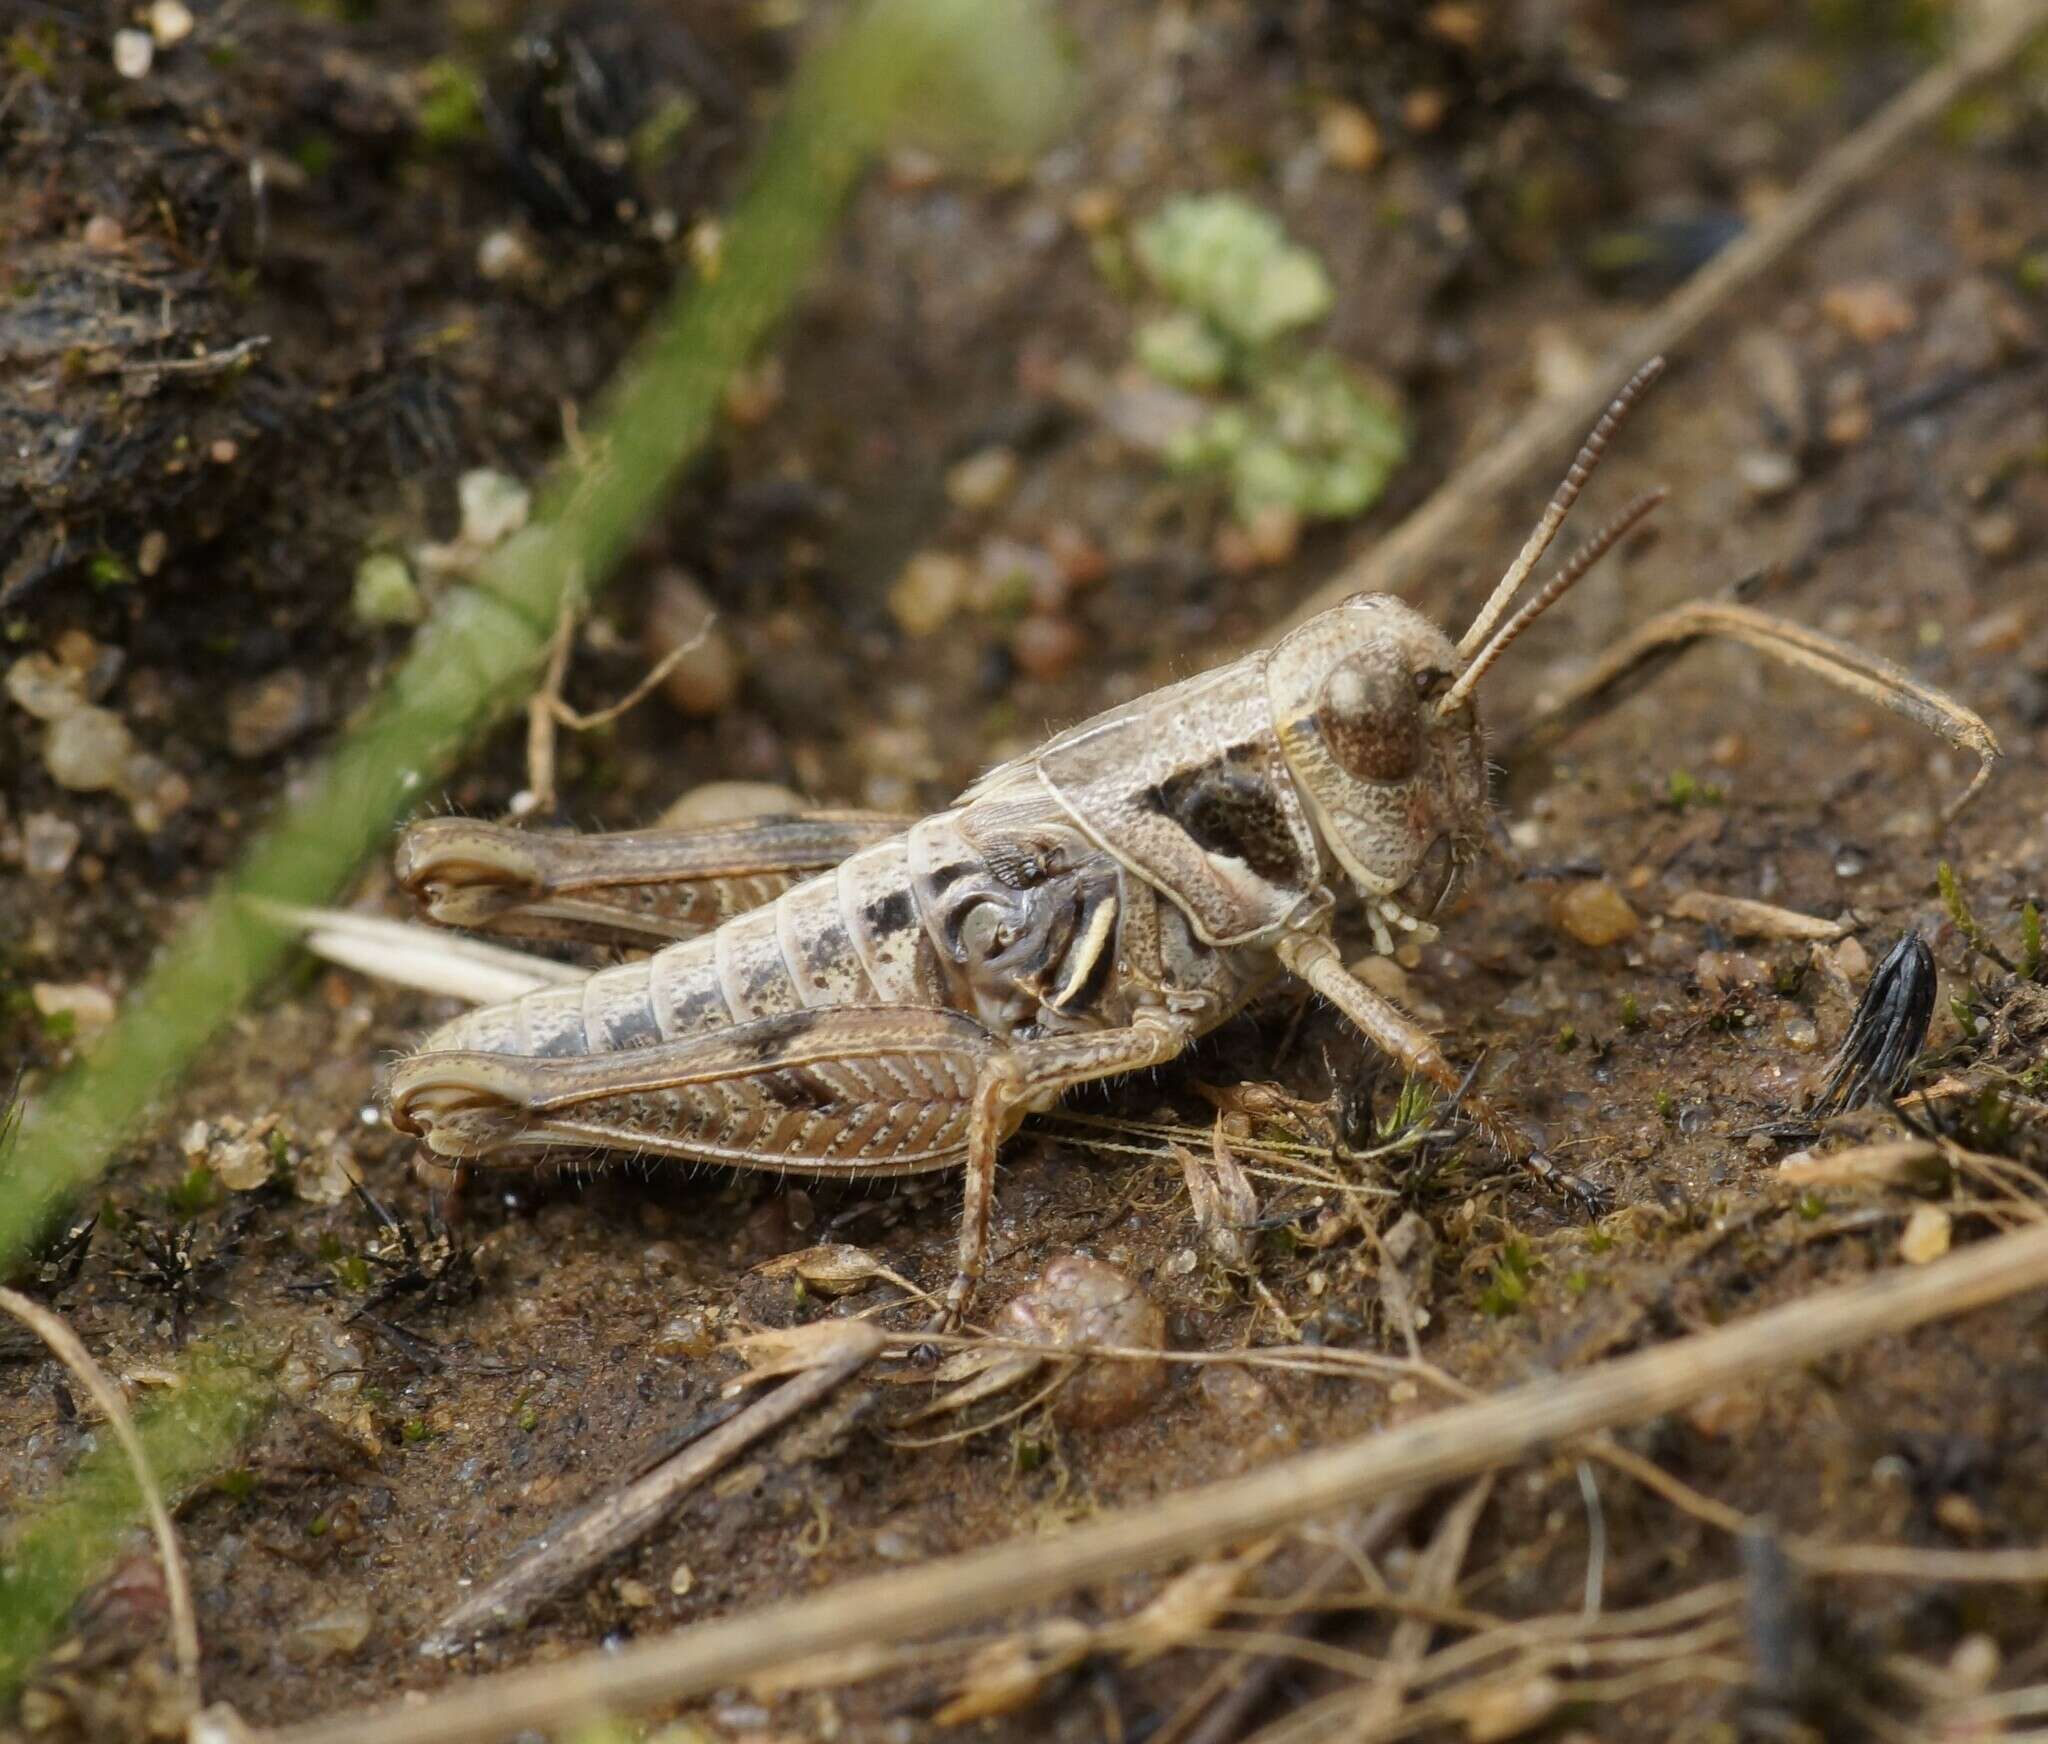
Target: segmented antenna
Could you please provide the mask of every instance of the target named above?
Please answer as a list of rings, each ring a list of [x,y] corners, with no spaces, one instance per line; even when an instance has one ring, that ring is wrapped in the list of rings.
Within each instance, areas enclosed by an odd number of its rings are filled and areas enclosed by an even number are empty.
[[[1596,470],[1610,440],[1641,394],[1663,373],[1666,360],[1656,355],[1643,364],[1615,396],[1579,451],[1569,471],[1508,571],[1458,644],[1459,656],[1469,658],[1488,638],[1547,549],[1586,482]]]
[[[1543,587],[1488,641],[1438,703],[1439,713],[1452,710],[1476,688],[1477,684],[1508,646],[1538,617],[1559,601],[1613,546],[1666,499],[1668,492],[1661,486],[1637,498],[1574,553]]]

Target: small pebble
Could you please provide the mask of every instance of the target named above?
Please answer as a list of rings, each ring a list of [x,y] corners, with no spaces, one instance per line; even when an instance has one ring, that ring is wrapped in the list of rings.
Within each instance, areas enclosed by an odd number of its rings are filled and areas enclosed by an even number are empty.
[[[526,525],[532,508],[529,490],[516,479],[491,469],[479,468],[462,473],[457,488],[463,542],[482,550],[499,544]]]
[[[312,1145],[305,1155],[293,1160],[293,1186],[297,1197],[313,1205],[334,1205],[352,1196],[355,1182],[347,1154],[338,1143]]]
[[[167,820],[190,804],[193,794],[189,780],[154,755],[138,749],[132,752],[123,765],[114,787],[130,805],[131,818],[144,834],[155,834]]]
[[[661,813],[656,821],[660,828],[680,828],[738,821],[756,817],[782,815],[806,810],[805,802],[792,790],[770,782],[720,781],[703,784],[682,795]]]
[[[1632,907],[1610,881],[1599,879],[1575,882],[1559,892],[1550,905],[1553,925],[1583,945],[1598,948],[1617,943],[1636,934],[1641,922]]]
[[[1439,4],[1432,5],[1423,13],[1423,26],[1430,34],[1467,51],[1476,51],[1485,44],[1492,26],[1484,7],[1461,0],[1442,0]]]
[[[503,282],[532,276],[540,265],[537,257],[521,232],[506,227],[489,231],[478,243],[475,266],[481,276],[492,282]]]
[[[123,29],[115,32],[112,41],[112,65],[121,78],[137,80],[147,77],[152,68],[156,44],[147,30]]]
[[[67,819],[51,812],[29,813],[22,823],[22,847],[24,868],[31,877],[43,882],[54,882],[62,878],[80,847],[82,838],[79,828]]]
[[[1951,1244],[1952,1219],[1947,1211],[1936,1205],[1920,1204],[1913,1210],[1899,1239],[1898,1252],[1901,1259],[1912,1265],[1924,1265],[1948,1253]]]
[[[1800,474],[1798,462],[1792,455],[1776,449],[1747,450],[1736,458],[1735,467],[1738,478],[1748,492],[1758,500],[1768,500],[1785,494],[1798,483]]]
[[[392,553],[376,553],[364,558],[356,569],[352,594],[352,608],[358,620],[367,625],[417,625],[425,614],[424,602],[404,559]]]
[[[191,34],[195,24],[194,16],[182,0],[153,0],[148,12],[149,32],[159,48],[170,48],[181,42]]]
[[[1918,318],[1912,304],[1897,287],[1883,280],[1860,280],[1831,287],[1822,297],[1821,309],[1824,316],[1860,343],[1874,344],[1911,330]]]
[[[207,1165],[222,1185],[232,1191],[243,1192],[255,1191],[269,1182],[275,1170],[275,1159],[267,1136],[243,1135],[225,1139],[206,1156]]]
[[[136,560],[136,568],[139,574],[146,579],[158,574],[169,552],[169,538],[163,531],[154,529],[144,534],[138,544]]]
[[[29,653],[18,658],[9,667],[4,684],[9,700],[39,720],[56,721],[85,705],[83,674],[45,653]]]
[[[1431,134],[1441,125],[1449,110],[1449,99],[1445,92],[1437,88],[1424,86],[1409,91],[1402,101],[1402,119],[1406,127],[1415,134]]]
[[[632,1577],[621,1577],[615,1582],[614,1591],[621,1605],[629,1609],[649,1609],[656,1603],[656,1597],[651,1588],[644,1582]]]
[[[52,723],[45,737],[42,757],[53,780],[70,791],[101,792],[117,786],[134,745],[128,728],[118,715],[100,707],[82,706]]]
[[[667,570],[657,576],[649,593],[642,635],[643,655],[651,665],[659,664],[675,649],[695,642],[663,678],[662,691],[672,706],[687,716],[702,718],[721,713],[738,695],[743,675],[740,654],[716,617],[714,604],[700,586],[680,570]]]
[[[1088,587],[1103,579],[1109,571],[1109,560],[1102,548],[1087,533],[1072,525],[1061,523],[1051,528],[1046,535],[1045,548],[1070,587]]]
[[[1874,425],[1874,416],[1867,402],[1858,400],[1844,404],[1831,411],[1825,420],[1824,432],[1829,443],[1836,447],[1852,447],[1867,439]]]
[[[691,1567],[686,1563],[678,1564],[672,1573],[667,1586],[672,1596],[681,1597],[687,1596],[694,1584],[694,1576]]]
[[[87,220],[80,237],[87,248],[99,253],[115,253],[124,246],[126,238],[120,222],[107,213],[98,213]]]
[[[316,1663],[353,1656],[363,1645],[370,1633],[371,1619],[367,1605],[358,1600],[350,1600],[301,1620],[286,1632],[284,1645],[289,1656],[300,1663]]]
[[[1968,526],[1969,538],[1974,548],[1982,555],[1995,560],[2007,559],[2018,550],[2020,542],[2020,525],[2017,517],[2009,510],[2000,509],[1986,512],[1971,519]]]
[[[936,550],[914,554],[887,595],[890,612],[906,635],[921,637],[935,632],[954,616],[967,597],[974,571],[964,558]]]
[[[116,1008],[112,996],[103,989],[89,982],[62,983],[36,982],[30,991],[37,1013],[46,1018],[69,1017],[77,1035],[86,1036],[103,1030],[113,1022]]]
[[[1383,152],[1379,129],[1366,111],[1354,104],[1334,103],[1324,108],[1318,122],[1317,139],[1325,157],[1338,168],[1361,173],[1372,168]]]
[[[239,759],[256,759],[274,753],[302,736],[319,722],[324,709],[316,687],[302,670],[287,668],[269,674],[232,692],[225,705],[228,750]]]
[[[1860,982],[1870,969],[1869,952],[1858,939],[1852,937],[1843,940],[1836,946],[1833,954],[1836,966],[1840,973],[1852,983]]]
[[[1079,190],[1068,204],[1068,217],[1077,229],[1091,235],[1106,231],[1120,219],[1124,208],[1121,198],[1114,189],[1097,186]]]
[[[1010,648],[1019,670],[1028,677],[1043,682],[1056,680],[1066,672],[1085,649],[1087,638],[1079,625],[1069,618],[1034,615],[1023,620],[1012,634]]]
[[[1789,1046],[1802,1051],[1811,1051],[1819,1045],[1819,1034],[1817,1026],[1812,1020],[1802,1017],[1787,1019],[1784,1025],[1784,1035]]]
[[[960,508],[972,512],[984,512],[997,506],[1009,496],[1017,484],[1021,470],[1017,456],[1011,449],[997,446],[979,450],[953,465],[945,475],[945,490],[950,501]]]

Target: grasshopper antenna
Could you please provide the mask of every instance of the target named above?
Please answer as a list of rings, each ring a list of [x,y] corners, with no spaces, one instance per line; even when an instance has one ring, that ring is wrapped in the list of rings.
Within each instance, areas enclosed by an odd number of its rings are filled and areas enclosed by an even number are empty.
[[[1561,599],[1612,547],[1662,503],[1669,493],[1661,486],[1637,498],[1573,554],[1547,583],[1487,642],[1437,704],[1439,715],[1456,709],[1476,688],[1479,682],[1504,651],[1535,620]]]
[[[1468,658],[1485,643],[1548,548],[1579,494],[1597,468],[1612,437],[1643,392],[1665,371],[1665,359],[1656,355],[1642,365],[1616,395],[1587,438],[1564,479],[1518,555],[1458,645],[1459,656]]]

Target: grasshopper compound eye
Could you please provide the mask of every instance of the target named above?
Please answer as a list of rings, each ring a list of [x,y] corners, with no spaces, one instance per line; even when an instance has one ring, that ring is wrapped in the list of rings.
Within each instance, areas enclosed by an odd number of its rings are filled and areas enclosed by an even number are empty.
[[[1339,767],[1359,779],[1383,783],[1404,781],[1414,775],[1421,760],[1423,745],[1422,703],[1412,674],[1382,651],[1357,654],[1337,666],[1323,686],[1315,721]]]

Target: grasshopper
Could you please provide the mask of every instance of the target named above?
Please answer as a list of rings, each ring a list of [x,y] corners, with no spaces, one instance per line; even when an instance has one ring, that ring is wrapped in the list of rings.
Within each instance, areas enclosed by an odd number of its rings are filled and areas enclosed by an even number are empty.
[[[414,824],[398,849],[398,878],[434,920],[477,929],[658,947],[650,955],[473,1011],[439,1029],[388,1080],[391,1122],[450,1160],[515,1160],[547,1147],[599,1148],[828,1177],[897,1176],[964,1165],[965,1204],[942,1324],[959,1321],[983,1268],[1000,1144],[1075,1085],[1163,1065],[1283,976],[1318,992],[1403,1069],[1458,1095],[1465,1077],[1410,1016],[1350,974],[1332,932],[1340,884],[1358,893],[1377,950],[1435,933],[1430,918],[1488,841],[1488,760],[1474,693],[1502,653],[1662,499],[1655,491],[1630,504],[1508,615],[1630,406],[1662,366],[1653,359],[1607,408],[1513,564],[1457,641],[1396,597],[1361,593],[1259,651],[1090,719],[981,777],[947,810],[919,820],[827,811],[691,830],[558,837],[449,817]],[[1884,661],[1735,603],[1700,602],[1653,620],[1594,667],[1557,709],[1571,724],[1693,639],[1726,635],[1905,715],[1979,755],[1962,805],[1986,779],[2000,747],[1980,717]],[[1462,1111],[1503,1155],[1598,1208],[1595,1190],[1557,1168],[1502,1109],[1466,1092]]]

